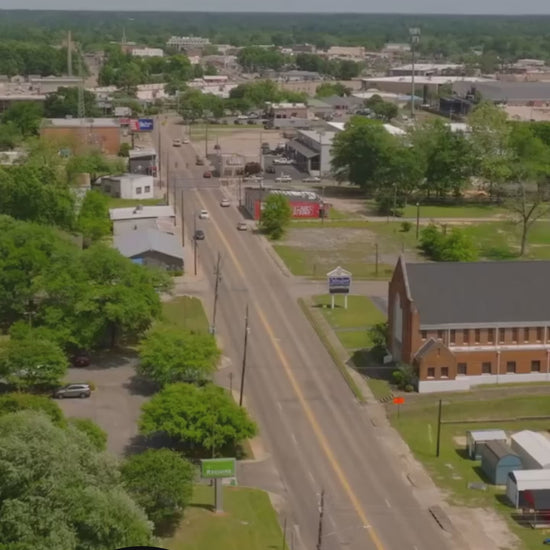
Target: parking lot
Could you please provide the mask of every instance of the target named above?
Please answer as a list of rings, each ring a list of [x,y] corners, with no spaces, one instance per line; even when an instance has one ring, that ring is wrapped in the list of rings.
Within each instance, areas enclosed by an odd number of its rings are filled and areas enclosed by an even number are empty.
[[[66,378],[67,382],[92,382],[96,388],[92,393],[91,397],[83,399],[75,398],[58,400],[60,407],[67,416],[81,418],[89,418],[98,424],[108,435],[107,449],[120,456],[140,447],[142,443],[138,433],[137,423],[139,418],[141,405],[147,400],[152,393],[150,387],[138,378],[135,372],[136,356],[129,353],[122,355],[110,355],[93,360],[90,366],[82,368],[70,368]]]

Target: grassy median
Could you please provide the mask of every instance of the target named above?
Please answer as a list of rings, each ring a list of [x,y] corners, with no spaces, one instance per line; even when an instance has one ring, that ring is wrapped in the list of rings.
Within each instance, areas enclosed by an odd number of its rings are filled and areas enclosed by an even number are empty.
[[[180,296],[162,304],[162,317],[164,321],[183,330],[199,332],[208,332],[209,328],[209,324],[201,300],[197,298],[188,296]]]
[[[216,549],[231,550],[268,550],[282,548],[282,531],[278,523],[276,514],[266,493],[260,490],[237,487],[224,487],[224,514],[214,514],[214,488],[203,485],[196,485],[194,491],[192,503],[186,510],[184,518],[173,537],[163,540],[162,544],[171,550],[212,550]]]

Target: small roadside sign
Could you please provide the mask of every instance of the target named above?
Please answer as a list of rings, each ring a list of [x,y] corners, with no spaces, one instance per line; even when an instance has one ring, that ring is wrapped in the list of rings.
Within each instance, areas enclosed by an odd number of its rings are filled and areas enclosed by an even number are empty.
[[[405,398],[403,397],[394,397],[393,399],[393,403],[397,405],[399,405],[404,404],[405,400]]]
[[[236,469],[235,464],[235,458],[218,458],[214,459],[205,459],[201,460],[201,476],[204,478],[227,478],[234,477]]]

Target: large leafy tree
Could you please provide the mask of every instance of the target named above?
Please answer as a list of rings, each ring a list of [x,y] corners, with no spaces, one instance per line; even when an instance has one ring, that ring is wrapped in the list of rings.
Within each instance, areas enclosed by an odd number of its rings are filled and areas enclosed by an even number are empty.
[[[168,326],[158,325],[149,332],[141,343],[139,348],[140,360],[138,367],[138,372],[162,386],[176,382],[203,382],[209,379],[215,370],[220,353],[213,335],[187,332]]]
[[[82,203],[77,220],[77,228],[83,235],[87,243],[94,242],[110,234],[111,224],[109,217],[108,199],[103,193],[93,190],[87,192]]]
[[[67,116],[78,117],[78,87],[61,87],[55,92],[48,94],[44,103],[44,116],[47,118],[64,118]],[[83,94],[85,115],[89,117],[101,116],[101,112],[98,107],[96,101],[96,97],[94,93],[84,90]]]
[[[46,295],[38,317],[46,326],[66,328],[73,336],[73,341],[81,347],[96,347],[103,342],[115,347],[122,339],[135,339],[146,331],[154,318],[158,317],[161,311],[159,292],[169,288],[170,280],[166,274],[156,270],[152,270],[135,264],[115,250],[102,244],[95,244],[79,254],[76,261],[68,265],[62,262],[55,263],[43,275],[41,279],[43,291]]]
[[[40,338],[32,338],[32,331],[26,338],[22,339],[11,338],[0,351],[0,372],[7,381],[19,388],[31,388],[39,386],[56,386],[65,374],[68,366],[67,357],[59,345],[54,342]]]
[[[292,208],[287,197],[281,194],[277,194],[271,193],[264,202],[263,208],[261,213],[260,226],[263,232],[273,239],[277,239],[281,238],[292,217]]]
[[[185,508],[189,504],[192,494],[192,486],[194,475],[194,467],[190,462],[180,456],[177,452],[167,449],[151,449],[129,458],[122,466],[122,475],[125,486],[133,498],[145,511],[158,530],[173,526],[176,521],[180,519]]]
[[[0,195],[2,199],[0,203],[0,214],[6,214],[18,219],[56,226],[66,229],[72,228],[74,223],[74,196],[69,188],[60,181],[58,174],[53,170],[46,167],[24,165],[8,167],[0,169]]]
[[[217,453],[234,453],[237,445],[243,440],[255,436],[256,426],[249,418],[244,408],[239,407],[225,390],[212,384],[199,387],[184,383],[169,384],[143,406],[140,421],[140,432],[146,435],[162,433],[171,438],[175,443],[185,446],[191,453],[203,456],[211,456]]]
[[[0,396],[0,416],[24,410],[28,410],[39,411],[47,415],[54,424],[63,427],[66,425],[65,419],[63,414],[57,403],[50,398],[45,396],[18,392],[5,394]]]
[[[116,463],[109,455],[98,453],[85,435],[73,427],[61,428],[54,425],[45,415],[32,411],[23,411],[0,417],[0,539],[6,547],[21,550],[47,550],[52,548],[108,550],[133,545],[148,545],[152,540],[151,526],[144,513],[130,497],[123,487]]]
[[[11,123],[15,125],[23,137],[27,137],[38,134],[38,132],[43,114],[43,106],[36,102],[16,102],[7,109],[2,115],[1,120],[5,123]]]

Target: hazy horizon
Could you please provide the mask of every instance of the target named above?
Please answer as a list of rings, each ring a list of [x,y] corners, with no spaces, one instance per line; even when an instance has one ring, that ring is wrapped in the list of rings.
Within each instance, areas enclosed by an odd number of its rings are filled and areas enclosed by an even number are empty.
[[[411,11],[410,0],[389,0],[384,3],[384,10],[378,10],[379,2],[359,0],[341,0],[338,4],[338,10],[334,10],[334,2],[327,0],[303,0],[299,4],[292,0],[278,0],[276,5],[268,3],[258,9],[258,2],[254,0],[235,0],[228,6],[225,0],[187,0],[184,10],[179,0],[157,0],[152,10],[150,0],[97,0],[92,4],[78,0],[52,0],[45,5],[44,0],[0,0],[0,10],[59,11],[90,11],[167,12],[221,12],[272,13],[339,14],[352,13],[367,14],[410,15],[494,15],[512,16],[550,15],[550,2],[546,0],[526,0],[520,4],[512,4],[503,10],[502,4],[493,0],[462,0],[462,11],[456,11],[456,4],[452,3],[452,8],[447,10],[441,7],[441,0],[416,0],[416,10]]]

